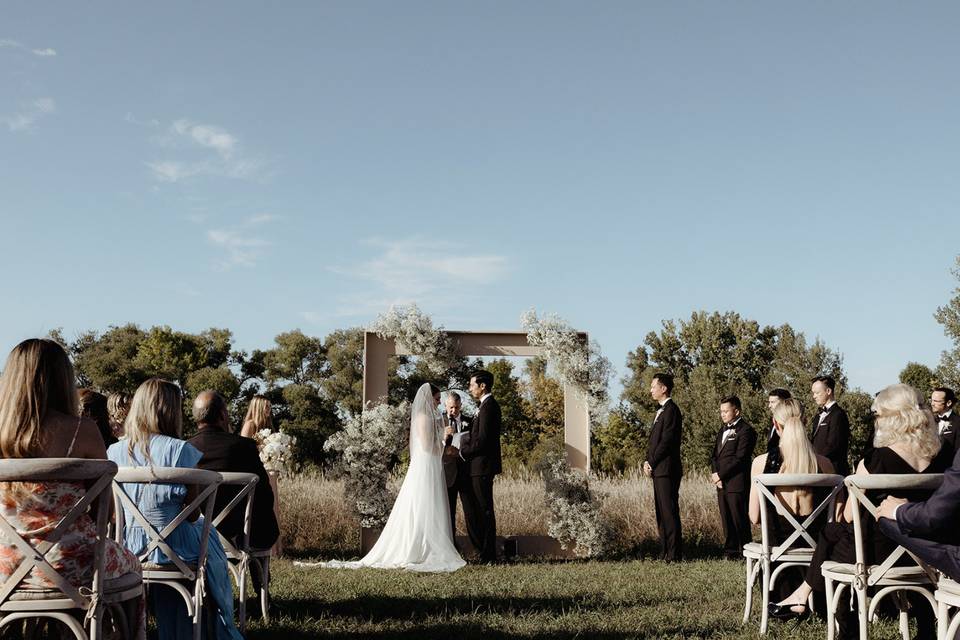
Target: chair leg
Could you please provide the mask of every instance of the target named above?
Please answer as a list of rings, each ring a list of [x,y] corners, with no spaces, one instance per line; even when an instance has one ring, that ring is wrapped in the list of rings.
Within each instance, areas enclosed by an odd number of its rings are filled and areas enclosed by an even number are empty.
[[[754,561],[753,559],[748,557],[746,560],[746,576],[745,597],[745,601],[743,619],[743,623],[748,622],[752,607],[752,600],[753,584],[752,573]]]
[[[937,636],[938,640],[945,640],[946,638],[949,621],[949,609],[946,603],[939,599],[937,602],[938,607],[937,614],[937,628],[938,626]]]
[[[859,636],[860,640],[867,640],[868,634],[868,610],[869,608],[866,589],[851,589],[851,596],[856,595],[856,599],[858,618]]]
[[[761,603],[761,616],[760,633],[765,634],[768,628],[769,618],[768,612],[769,600],[771,567],[769,559],[765,558],[760,558],[761,576]]]
[[[193,640],[201,640],[202,633],[203,607],[203,588],[202,577],[198,576],[198,580],[195,580],[193,603],[194,607],[193,630]]]
[[[242,563],[237,573],[239,597],[238,615],[239,625],[239,630],[241,634],[246,634],[246,610],[247,588],[247,571],[246,569],[249,565],[249,561],[246,563]]]
[[[265,557],[262,563],[262,567],[261,606],[261,615],[264,622],[269,624],[269,610],[270,598],[269,594],[270,574],[270,557]]]
[[[829,578],[825,576],[825,593],[827,616],[827,640],[834,640],[836,632],[835,605],[836,607],[833,581]]]

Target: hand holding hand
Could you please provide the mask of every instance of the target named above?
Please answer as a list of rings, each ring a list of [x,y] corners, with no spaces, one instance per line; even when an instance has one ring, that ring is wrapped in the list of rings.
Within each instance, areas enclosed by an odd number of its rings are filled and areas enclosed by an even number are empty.
[[[888,496],[880,505],[875,516],[878,520],[881,518],[895,519],[895,511],[897,507],[908,502],[908,500],[891,496]]]

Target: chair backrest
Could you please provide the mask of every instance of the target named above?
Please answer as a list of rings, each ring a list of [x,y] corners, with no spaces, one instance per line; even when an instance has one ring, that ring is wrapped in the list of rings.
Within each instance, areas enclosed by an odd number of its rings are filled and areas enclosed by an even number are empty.
[[[828,521],[832,521],[837,497],[843,486],[844,476],[833,474],[786,474],[774,473],[757,475],[754,480],[760,498],[761,536],[762,550],[774,561],[789,551],[799,541],[806,542],[810,549],[816,548],[816,537],[810,532],[817,519],[823,517]],[[807,516],[799,516],[790,512],[776,495],[777,488],[792,489],[821,489],[828,490],[826,495]],[[794,530],[779,545],[771,546],[771,519],[770,505],[774,506],[774,512],[782,515]]]
[[[187,562],[166,542],[166,538],[192,515],[205,509],[207,513],[211,513],[221,477],[217,472],[192,468],[143,466],[145,467],[120,467],[114,480],[114,497],[116,505],[116,525],[115,534],[118,542],[122,542],[125,523],[124,511],[131,515],[132,520],[143,528],[148,538],[148,543],[139,555],[140,562],[147,562],[153,549],[159,549],[187,579],[194,580],[198,576]],[[199,488],[198,494],[190,503],[185,505],[179,514],[159,531],[150,523],[123,488],[124,483],[194,485]],[[204,518],[197,561],[198,571],[204,567],[207,551],[211,522],[210,518]]]
[[[894,490],[928,490],[932,493],[942,484],[942,474],[867,474],[848,476],[844,481],[851,499],[856,501],[853,511],[853,520],[855,539],[857,575],[866,576],[866,586],[871,586],[880,581],[891,567],[906,553],[926,572],[931,581],[936,582],[936,572],[904,547],[899,546],[883,560],[877,558],[875,563],[870,565],[866,563],[866,541],[864,531],[864,517],[861,511],[861,506],[869,513],[869,518],[875,518],[878,506],[869,499],[865,492],[875,490],[887,491]]]
[[[227,505],[214,516],[212,526],[216,528],[221,523],[236,509],[242,504],[244,505],[244,515],[241,548],[237,548],[233,541],[218,533],[222,545],[227,553],[239,555],[249,549],[249,542],[252,519],[252,513],[254,494],[254,490],[259,480],[257,474],[240,472],[221,472],[222,479],[221,486],[241,486],[240,490]]]
[[[4,604],[35,568],[50,582],[79,608],[89,609],[93,601],[92,595],[85,595],[50,564],[46,557],[51,550],[74,525],[78,518],[85,515],[92,505],[97,535],[94,551],[94,560],[91,590],[92,594],[101,594],[104,569],[104,551],[109,509],[110,485],[118,469],[112,461],[69,458],[32,458],[28,459],[0,459],[0,482],[24,482],[47,483],[78,482],[91,483],[82,497],[62,515],[54,528],[44,534],[43,540],[34,546],[28,533],[22,534],[0,513],[0,527],[5,543],[16,548],[22,556],[20,564],[0,586],[0,604]]]

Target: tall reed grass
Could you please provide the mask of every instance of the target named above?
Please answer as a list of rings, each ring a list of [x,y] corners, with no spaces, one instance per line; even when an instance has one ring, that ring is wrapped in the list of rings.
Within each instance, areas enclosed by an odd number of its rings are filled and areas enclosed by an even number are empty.
[[[319,474],[303,474],[280,481],[280,512],[284,551],[294,556],[351,557],[359,553],[359,523],[344,495],[344,482]],[[658,539],[654,511],[652,480],[634,473],[618,476],[593,476],[590,485],[592,490],[604,496],[602,512],[612,525],[616,535],[615,548],[619,554],[630,555],[655,546]],[[494,488],[498,534],[503,536],[520,535],[546,535],[548,514],[542,481],[536,474],[521,471],[497,477]],[[713,547],[720,543],[722,535],[715,490],[705,473],[691,473],[683,478],[680,495],[681,520],[687,545]],[[465,534],[462,511],[458,510],[458,533]],[[402,478],[392,479],[392,488],[396,491]]]

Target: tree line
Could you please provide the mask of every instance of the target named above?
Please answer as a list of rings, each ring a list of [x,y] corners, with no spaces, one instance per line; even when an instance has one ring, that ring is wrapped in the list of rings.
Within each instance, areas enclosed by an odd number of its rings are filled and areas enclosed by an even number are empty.
[[[788,324],[766,327],[735,312],[698,312],[685,319],[664,321],[659,331],[650,331],[639,346],[628,354],[621,397],[592,435],[592,464],[596,470],[614,473],[642,465],[655,408],[648,391],[651,378],[657,370],[673,373],[676,383],[674,398],[684,413],[682,453],[686,468],[706,468],[719,424],[718,408],[722,396],[738,395],[743,403],[743,414],[762,434],[769,425],[766,403],[769,390],[778,387],[790,389],[811,416],[810,379],[817,374],[830,374],[838,383],[838,400],[851,417],[851,457],[860,454],[872,428],[871,394],[848,386],[840,352],[817,339],[811,341]],[[214,327],[198,333],[181,332],[164,325],[146,329],[128,323],[102,332],[85,331],[68,341],[59,329],[50,334],[68,348],[76,367],[78,385],[104,392],[132,392],[146,379],[158,376],[177,383],[183,391],[187,430],[194,428],[187,408],[200,390],[215,389],[228,399],[233,423],[238,426],[253,395],[265,395],[273,404],[275,425],[298,437],[300,463],[320,465],[327,463],[323,449],[324,440],[362,409],[363,328],[338,329],[322,339],[296,329],[277,335],[269,349],[236,350],[230,329]],[[389,362],[389,403],[410,399],[424,381],[466,391],[471,370],[486,368],[495,376],[495,390],[504,415],[503,451],[506,465],[533,467],[563,445],[563,390],[542,358],[527,359],[519,369],[508,359],[459,358],[439,379],[413,357],[396,355]],[[916,362],[907,363],[899,378],[928,394],[935,385],[960,386],[960,287],[949,302],[934,314],[954,344],[935,369]],[[759,437],[758,454],[765,446],[765,438]],[[960,258],[955,273],[960,280]]]

